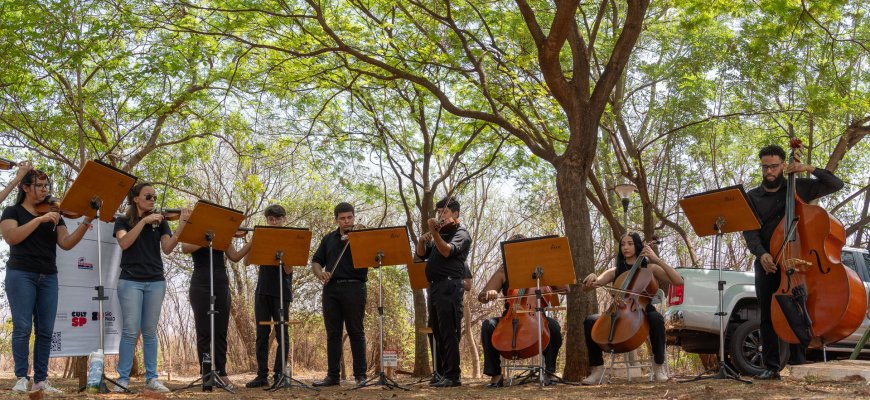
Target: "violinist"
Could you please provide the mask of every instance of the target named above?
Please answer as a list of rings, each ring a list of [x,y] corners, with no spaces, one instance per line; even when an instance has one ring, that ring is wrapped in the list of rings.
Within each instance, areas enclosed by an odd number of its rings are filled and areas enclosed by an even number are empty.
[[[612,283],[623,273],[629,271],[639,257],[646,257],[646,262],[641,263],[641,268],[649,268],[656,280],[660,282],[664,281],[672,285],[683,285],[683,279],[676,271],[657,255],[648,245],[644,245],[638,233],[630,233],[622,237],[620,244],[620,250],[617,254],[615,267],[610,268],[598,276],[593,272],[582,281],[585,290],[589,290]],[[646,309],[646,315],[650,326],[649,335],[654,361],[652,369],[652,381],[663,382],[668,380],[667,370],[664,364],[665,360],[665,338],[664,318],[650,303]],[[599,383],[604,373],[602,349],[593,341],[591,333],[595,322],[600,318],[602,314],[594,314],[587,317],[584,322],[585,336],[591,370],[590,375],[581,382],[585,385],[594,385]]]
[[[92,218],[86,217],[72,233],[68,233],[65,222],[57,212],[49,212],[38,216],[37,206],[48,194],[50,182],[45,174],[27,166],[18,171],[26,170],[18,180],[18,191],[14,205],[5,208],[0,217],[0,232],[10,248],[5,277],[5,289],[11,310],[13,327],[11,344],[17,382],[11,390],[18,392],[28,392],[29,348],[32,328],[36,331],[33,353],[34,384],[30,390],[36,391],[41,390],[53,394],[62,393],[47,382],[48,363],[58,301],[58,284],[56,258],[56,248],[71,249],[80,241],[91,225]]]
[[[127,196],[126,214],[115,219],[114,234],[122,250],[119,280],[117,286],[117,294],[122,313],[122,328],[117,369],[119,376],[116,392],[128,389],[136,342],[141,331],[146,381],[145,389],[157,392],[169,392],[168,388],[158,381],[157,364],[158,341],[157,329],[166,288],[163,260],[160,251],[167,255],[174,251],[191,211],[187,209],[180,210],[180,219],[176,233],[172,233],[163,213],[153,212],[157,196],[156,191],[149,182],[135,184]]]
[[[215,343],[214,365],[219,377],[226,386],[231,389],[235,387],[229,379],[226,368],[227,338],[230,314],[231,297],[226,266],[225,257],[234,262],[239,262],[250,250],[251,242],[247,242],[239,250],[231,243],[226,251],[213,249],[211,257],[213,265],[213,276],[215,303],[214,329]],[[182,253],[191,254],[194,266],[190,282],[189,299],[193,311],[197,342],[197,352],[201,368],[205,357],[209,357],[210,349],[210,337],[211,331],[209,314],[211,290],[210,281],[210,257],[208,248],[182,242]],[[201,374],[206,374],[211,371],[201,370]]]
[[[367,366],[365,336],[363,324],[367,297],[367,268],[354,268],[351,251],[348,245],[347,233],[354,228],[355,210],[351,204],[342,201],[334,209],[334,216],[337,229],[324,236],[312,258],[312,269],[314,274],[324,285],[322,296],[322,308],[326,334],[328,369],[326,377],[322,380],[314,382],[314,386],[334,386],[339,384],[343,344],[342,335],[342,325],[346,329],[353,359],[353,372],[355,383],[359,385],[365,382]]]
[[[426,261],[425,273],[429,284],[428,290],[429,298],[428,310],[431,324],[438,348],[437,355],[443,362],[443,378],[438,382],[429,384],[434,387],[448,387],[461,386],[460,375],[460,362],[459,347],[463,307],[465,264],[472,242],[468,230],[458,222],[461,204],[453,197],[443,199],[436,203],[436,211],[439,218],[431,218],[427,221],[428,231],[420,236],[415,249],[417,256]]]
[[[784,366],[780,360],[779,340],[772,325],[770,307],[773,294],[779,287],[780,273],[769,248],[771,239],[777,226],[784,216],[787,191],[785,173],[808,172],[816,178],[797,178],[795,182],[796,193],[804,202],[809,202],[842,189],[845,184],[829,171],[796,162],[787,164],[785,150],[777,145],[769,145],[759,151],[762,179],[761,185],[751,190],[747,194],[761,221],[761,229],[743,232],[749,251],[756,257],[754,263],[756,293],[758,298],[762,344],[762,353],[765,370],[754,378],[763,380],[780,379],[779,372]],[[805,348],[799,345],[790,345],[790,363],[796,364],[805,362]]]
[[[273,325],[264,325],[257,323],[264,321],[281,321],[281,310],[283,310],[283,321],[289,321],[289,304],[292,300],[291,284],[293,275],[293,267],[285,265],[281,273],[282,279],[278,280],[274,279],[276,265],[260,265],[258,271],[258,279],[255,291],[254,309],[256,328],[256,355],[258,368],[256,378],[246,383],[246,388],[254,388],[268,386],[268,364],[270,340]],[[283,227],[287,224],[286,211],[282,205],[274,204],[267,207],[264,212],[267,224],[273,227]],[[275,326],[275,339],[279,344],[276,349],[273,367],[273,386],[281,380],[280,375],[283,371],[282,364],[288,353],[281,355],[280,334],[279,327]],[[287,325],[283,325],[285,342],[284,349],[289,352],[289,337]],[[280,299],[283,292],[283,304],[280,304]],[[246,259],[244,264],[248,264]]]
[[[0,165],[4,166],[8,165],[8,170],[17,165],[18,167],[15,175],[11,181],[7,183],[7,184],[0,193],[0,205],[4,202],[8,196],[19,184],[27,173],[33,169],[31,161],[23,161],[16,164],[10,161],[0,164]],[[7,169],[5,168],[0,167],[0,169]]]
[[[484,363],[484,374],[491,378],[488,388],[496,388],[505,386],[502,374],[500,354],[492,342],[492,336],[501,318],[491,318],[483,321],[481,329],[481,341],[483,349]],[[553,318],[545,316],[549,326],[550,336],[549,344],[542,349],[548,378],[544,381],[548,383],[555,372],[558,354],[563,340],[559,323]],[[483,289],[479,294],[477,298],[481,303],[485,304],[498,299],[500,292],[502,296],[508,296],[508,279],[506,273],[505,266],[501,265],[488,281]],[[554,290],[567,291],[569,286],[565,285],[550,288]],[[511,241],[526,238],[522,235],[517,234],[507,239]],[[508,312],[508,302],[506,301],[502,317]]]

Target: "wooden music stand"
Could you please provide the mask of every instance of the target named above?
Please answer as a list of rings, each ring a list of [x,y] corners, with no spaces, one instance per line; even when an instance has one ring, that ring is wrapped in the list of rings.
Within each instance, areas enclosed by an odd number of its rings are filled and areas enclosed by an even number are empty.
[[[352,231],[348,233],[349,244],[352,250],[353,263],[355,268],[378,268],[379,301],[378,305],[380,336],[380,354],[382,360],[384,353],[383,315],[383,293],[382,270],[384,265],[405,265],[412,266],[413,260],[411,255],[408,232],[406,227],[387,227],[383,228],[364,229]],[[387,377],[384,370],[383,363],[381,363],[379,373],[353,389],[358,389],[363,387],[381,385],[390,389],[397,388],[405,390],[409,390]]]
[[[413,263],[409,242],[407,227],[386,227],[382,228],[361,229],[348,232],[348,238],[352,252],[353,263],[355,268],[369,268],[394,265],[409,265]]]
[[[97,160],[88,160],[85,165],[59,204],[59,208],[93,218],[98,218],[105,222],[112,222],[114,218],[114,212],[102,214],[97,211],[101,209],[117,210],[136,181],[137,177]]]
[[[257,225],[254,230],[251,241],[251,246],[247,259],[247,263],[261,265],[273,265],[277,262],[277,278],[280,283],[283,278],[284,265],[297,266],[307,265],[311,242],[312,234],[309,229],[301,228],[262,226]],[[284,319],[283,284],[279,284],[279,321],[273,323],[279,327],[281,352],[283,358],[281,374],[269,390],[274,391],[281,389],[288,389],[296,386],[317,391],[318,389],[311,387],[292,377],[292,368],[288,374],[285,343],[285,331],[283,327],[288,325]],[[258,322],[263,325],[263,320]]]
[[[210,301],[210,309],[208,313],[210,321],[210,360],[215,360],[215,344],[214,317],[219,312],[215,309],[214,280],[214,269],[213,250],[226,251],[229,246],[236,231],[243,221],[244,217],[242,212],[215,204],[204,200],[199,200],[196,204],[187,221],[185,228],[180,236],[178,241],[208,248],[209,253]],[[203,391],[212,391],[212,387],[216,386],[230,393],[236,394],[220,377],[216,367],[216,363],[212,361],[210,370],[183,389],[193,387],[197,382],[202,381]]]
[[[567,237],[547,236],[532,238],[501,242],[503,259],[505,266],[505,273],[509,283],[509,289],[521,289],[534,287],[537,305],[535,309],[537,318],[538,328],[539,365],[534,368],[537,372],[538,381],[542,389],[547,382],[547,374],[544,362],[542,340],[542,329],[544,321],[541,287],[575,284],[576,278],[572,257]],[[528,378],[534,377],[534,373],[530,373],[520,384],[528,382]],[[562,378],[555,376],[555,382],[567,383]]]
[[[411,264],[407,265],[408,274],[410,283],[412,289],[428,289],[428,281],[425,274],[426,261],[420,262],[415,261]]]
[[[722,268],[718,261],[722,234],[726,233],[756,230],[761,227],[757,213],[751,205],[745,191],[742,186],[737,185],[724,188],[687,196],[678,201],[698,236],[706,236],[715,235],[713,241],[713,265],[719,272],[718,288],[719,300],[719,308],[717,314],[719,318],[719,365],[704,372],[688,382],[704,379],[731,379],[750,384],[753,382],[744,379],[725,362],[724,352],[725,324],[724,320],[726,313],[723,309],[724,286],[726,282],[722,280]],[[717,369],[717,373],[711,376],[702,376]]]
[[[236,232],[245,218],[242,212],[204,200],[198,200],[194,207],[182,233],[179,238],[180,242],[196,245],[202,247],[209,247],[208,235],[212,237],[211,248],[224,251],[229,247]]]
[[[98,221],[111,222],[115,219],[114,210],[117,210],[136,181],[137,177],[97,160],[88,160],[85,165],[59,204],[60,209],[80,214],[84,216],[94,218]],[[105,326],[104,317],[104,301],[109,299],[105,294],[102,276],[101,228],[97,225],[97,267],[98,285],[94,287],[97,293],[92,299],[98,302],[99,324],[99,353],[105,349],[104,342]],[[107,377],[103,374],[98,389],[99,393],[110,393],[104,381],[109,381],[128,393],[132,393],[129,389]],[[102,213],[103,209],[113,210],[108,213]]]

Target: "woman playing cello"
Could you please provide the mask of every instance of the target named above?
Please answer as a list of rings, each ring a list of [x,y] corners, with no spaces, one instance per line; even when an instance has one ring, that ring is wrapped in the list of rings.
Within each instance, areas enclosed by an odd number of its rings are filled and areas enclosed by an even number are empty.
[[[676,271],[659,257],[655,253],[649,246],[644,245],[638,233],[630,233],[622,237],[620,244],[620,251],[617,255],[615,267],[608,269],[598,277],[593,272],[583,280],[584,289],[589,290],[612,283],[622,274],[630,270],[639,257],[646,257],[646,262],[641,261],[641,268],[648,268],[656,280],[667,282],[673,285],[683,285],[683,279]],[[666,369],[664,365],[665,349],[665,333],[663,316],[650,304],[645,310],[649,325],[649,337],[654,358],[653,373],[654,381],[663,382],[668,380]],[[583,324],[586,334],[586,342],[591,370],[590,375],[581,382],[586,385],[594,385],[599,383],[604,373],[602,350],[592,338],[591,334],[593,327],[602,314],[595,314],[587,317]]]

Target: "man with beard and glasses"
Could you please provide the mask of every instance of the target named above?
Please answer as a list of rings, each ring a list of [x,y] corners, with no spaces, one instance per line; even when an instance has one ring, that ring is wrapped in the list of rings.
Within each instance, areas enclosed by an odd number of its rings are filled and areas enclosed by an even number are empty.
[[[756,293],[759,305],[762,352],[765,371],[754,377],[759,380],[780,379],[779,371],[785,366],[780,361],[779,340],[773,328],[770,311],[772,295],[778,288],[780,281],[780,272],[771,253],[770,242],[773,233],[785,214],[787,187],[784,173],[808,172],[816,178],[795,178],[795,193],[806,203],[840,190],[844,186],[843,182],[829,171],[796,162],[789,164],[785,163],[786,154],[782,147],[770,144],[759,151],[759,157],[761,162],[762,184],[748,192],[748,196],[761,221],[761,229],[743,232],[749,250],[756,257],[754,263]],[[790,364],[796,364],[805,362],[805,348],[799,345],[790,345]]]

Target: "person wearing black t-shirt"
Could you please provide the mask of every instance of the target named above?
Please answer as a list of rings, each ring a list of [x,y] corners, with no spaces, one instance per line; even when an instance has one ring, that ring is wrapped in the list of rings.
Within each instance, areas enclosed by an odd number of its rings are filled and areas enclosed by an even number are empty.
[[[214,325],[215,351],[213,362],[218,375],[225,385],[232,389],[234,386],[228,377],[226,368],[227,338],[230,314],[231,297],[225,259],[224,255],[233,262],[238,262],[249,252],[251,242],[247,242],[241,249],[236,249],[231,243],[226,252],[219,250],[212,249],[213,274],[215,305]],[[208,248],[182,242],[182,253],[191,254],[194,266],[190,282],[189,297],[193,311],[195,327],[197,338],[197,351],[201,368],[201,375],[211,372],[202,369],[204,358],[210,354],[211,330],[209,314],[210,308],[210,276],[209,272],[210,260]]]
[[[283,321],[289,321],[289,304],[292,300],[291,284],[292,280],[293,267],[284,265],[280,280],[276,279],[278,265],[260,265],[258,271],[258,279],[255,294],[254,310],[256,327],[256,353],[258,369],[257,376],[246,384],[247,388],[263,387],[268,385],[268,372],[269,340],[273,325],[261,325],[260,322],[269,321],[277,322],[281,320],[281,310],[283,310]],[[281,335],[277,327],[275,329],[275,338],[278,343],[273,368],[273,386],[277,383],[283,370],[282,366],[289,350],[289,336],[287,325],[283,326],[285,342],[284,344],[285,354],[281,355],[280,339]],[[281,205],[271,205],[264,210],[264,215],[269,226],[282,227],[286,225],[286,211]],[[284,303],[279,305],[282,292]],[[246,255],[244,264],[248,265]]]
[[[347,232],[353,229],[355,218],[354,206],[343,201],[334,208],[334,216],[338,228],[323,237],[312,259],[312,269],[314,274],[324,285],[322,296],[323,315],[327,338],[328,371],[324,380],[314,382],[314,386],[333,386],[339,384],[340,363],[342,354],[342,325],[346,329],[353,359],[353,373],[357,386],[365,382],[367,366],[365,336],[363,323],[367,296],[367,268],[354,268],[351,252],[346,238]]]
[[[646,261],[640,267],[650,269],[657,282],[666,282],[672,285],[683,285],[683,279],[676,270],[655,254],[651,247],[644,245],[638,233],[630,233],[622,237],[620,244],[620,250],[616,258],[616,266],[608,269],[599,276],[594,273],[589,274],[582,282],[586,291],[614,282],[619,275],[631,269],[639,256],[646,257]],[[649,337],[654,360],[654,364],[652,368],[651,379],[657,382],[664,382],[669,379],[665,365],[665,338],[664,318],[650,303],[646,310],[647,318],[650,326]],[[588,315],[584,322],[585,338],[591,370],[590,374],[581,382],[585,385],[595,385],[599,383],[604,373],[602,350],[597,343],[592,340],[591,333],[593,327],[601,314]]]
[[[504,301],[505,306],[501,317],[487,319],[482,322],[481,333],[481,343],[483,348],[484,362],[484,374],[490,376],[491,380],[487,387],[492,388],[504,387],[504,383],[502,375],[500,353],[492,344],[492,336],[500,320],[508,311],[508,302]],[[563,339],[559,323],[553,317],[545,316],[549,326],[550,338],[549,344],[543,348],[543,353],[547,375],[547,383],[555,372],[558,354]],[[507,275],[504,265],[502,264],[489,280],[478,296],[478,301],[484,304],[497,299],[500,292],[503,297],[507,297],[509,284]],[[550,287],[554,290],[567,291],[568,285]],[[511,236],[509,240],[525,239],[523,235],[518,234]]]
[[[463,306],[465,264],[472,242],[469,233],[458,221],[460,205],[455,198],[445,199],[436,203],[437,218],[430,218],[427,222],[429,231],[421,235],[416,246],[416,255],[426,261],[425,273],[429,284],[429,318],[436,341],[438,357],[443,361],[443,378],[430,386],[439,387],[461,386],[460,375],[460,360],[459,347]]]
[[[743,232],[749,251],[756,257],[754,262],[755,286],[759,306],[760,326],[762,345],[762,358],[766,369],[754,378],[759,379],[780,379],[779,372],[784,366],[780,360],[779,347],[779,340],[773,327],[770,314],[770,306],[773,294],[778,289],[780,281],[780,272],[770,252],[770,240],[779,223],[784,217],[787,191],[785,173],[808,172],[816,178],[795,178],[795,192],[804,202],[809,202],[842,189],[845,184],[830,172],[823,169],[795,162],[790,164],[785,163],[786,155],[782,146],[770,145],[761,149],[759,155],[763,180],[761,185],[751,190],[747,194],[761,221],[761,229]],[[805,348],[797,344],[789,345],[791,363],[797,364],[805,361]]]
[[[6,264],[5,289],[11,310],[13,327],[11,344],[17,381],[12,390],[16,392],[28,392],[29,350],[31,331],[36,330],[33,353],[34,384],[30,390],[42,390],[49,393],[62,393],[47,382],[48,362],[57,309],[58,289],[56,247],[68,250],[74,247],[82,238],[91,224],[92,218],[86,216],[73,233],[68,233],[65,222],[57,212],[51,212],[38,216],[35,207],[48,196],[50,182],[43,172],[29,169],[20,177],[15,204],[4,209],[0,218],[0,232],[10,248],[8,260]]]
[[[170,254],[178,244],[178,239],[185,226],[190,215],[190,209],[181,209],[179,224],[176,233],[172,233],[162,214],[153,212],[157,196],[155,189],[147,181],[135,185],[127,195],[127,209],[125,215],[118,217],[115,222],[114,235],[122,250],[120,267],[121,271],[117,287],[117,293],[122,315],[122,332],[119,348],[117,371],[119,375],[117,391],[122,391],[129,386],[129,380],[132,367],[135,346],[140,332],[142,336],[146,384],[145,388],[152,391],[170,392],[157,378],[157,355],[158,349],[157,326],[166,289],[163,260],[160,253]]]

